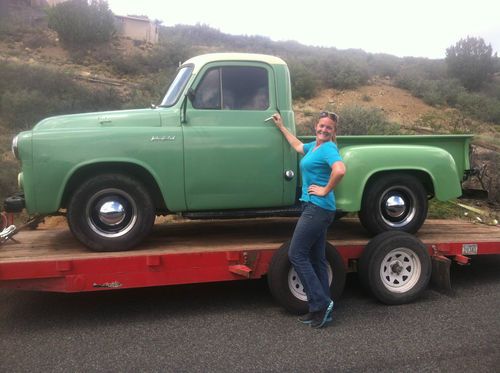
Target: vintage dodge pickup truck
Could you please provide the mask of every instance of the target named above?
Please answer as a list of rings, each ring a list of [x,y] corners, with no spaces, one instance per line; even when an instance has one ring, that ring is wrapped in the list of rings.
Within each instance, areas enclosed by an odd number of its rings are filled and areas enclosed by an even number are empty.
[[[69,226],[74,235],[92,250],[101,251],[126,250],[135,246],[147,236],[157,215],[179,213],[190,218],[226,218],[285,215],[297,214],[300,177],[298,173],[298,157],[271,121],[264,120],[279,111],[290,131],[295,132],[289,71],[283,59],[267,55],[223,53],[194,57],[181,65],[160,106],[145,109],[56,116],[41,121],[30,131],[21,132],[13,141],[13,152],[23,165],[18,178],[21,193],[14,205],[25,207],[29,214],[56,214],[66,211]],[[357,212],[364,227],[373,234],[387,230],[418,231],[426,217],[429,198],[447,200],[461,195],[461,182],[469,168],[469,144],[471,136],[338,136],[338,144],[348,172],[336,190],[338,209],[344,212]]]

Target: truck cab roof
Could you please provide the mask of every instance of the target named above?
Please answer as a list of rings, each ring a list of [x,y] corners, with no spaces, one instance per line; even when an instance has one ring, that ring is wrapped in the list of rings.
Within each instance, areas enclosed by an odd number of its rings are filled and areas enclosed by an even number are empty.
[[[267,63],[271,65],[286,65],[285,61],[278,57],[263,54],[241,53],[211,53],[194,57],[190,59],[183,63],[183,65],[192,64],[196,67],[201,67],[210,62],[219,61],[237,61],[262,62]]]

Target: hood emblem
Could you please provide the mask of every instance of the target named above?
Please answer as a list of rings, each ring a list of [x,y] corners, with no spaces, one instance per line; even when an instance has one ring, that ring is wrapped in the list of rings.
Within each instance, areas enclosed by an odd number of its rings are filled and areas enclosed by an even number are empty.
[[[153,142],[171,141],[174,141],[176,137],[177,136],[155,136],[151,137],[150,141]]]

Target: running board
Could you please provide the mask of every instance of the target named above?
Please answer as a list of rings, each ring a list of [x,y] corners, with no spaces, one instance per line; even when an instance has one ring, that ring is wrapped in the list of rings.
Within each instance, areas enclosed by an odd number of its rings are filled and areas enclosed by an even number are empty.
[[[302,211],[301,206],[292,206],[287,208],[265,209],[239,210],[211,211],[190,212],[182,213],[182,216],[192,220],[205,219],[231,219],[250,218],[273,217],[299,217]]]

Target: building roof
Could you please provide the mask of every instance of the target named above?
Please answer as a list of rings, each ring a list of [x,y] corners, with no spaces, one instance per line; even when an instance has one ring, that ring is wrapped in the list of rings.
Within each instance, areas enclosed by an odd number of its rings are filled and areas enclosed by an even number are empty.
[[[131,20],[144,22],[149,23],[153,22],[146,16],[127,16],[115,15],[115,17],[122,19],[127,19]]]

